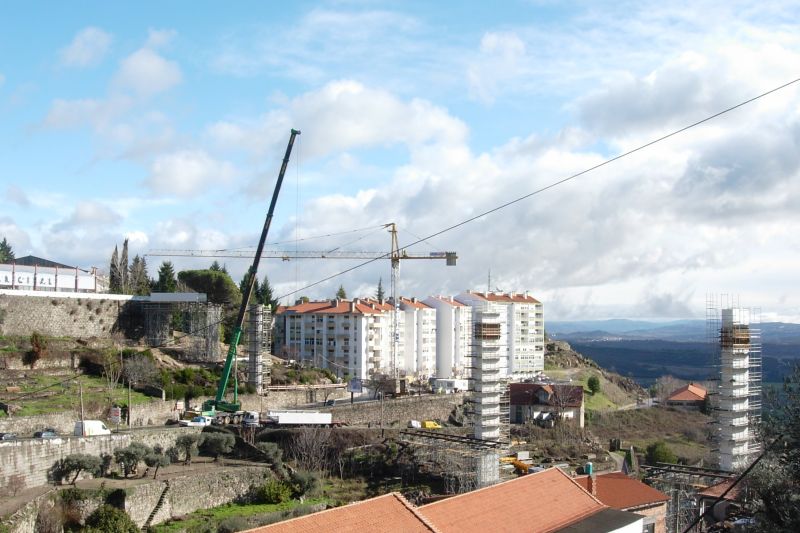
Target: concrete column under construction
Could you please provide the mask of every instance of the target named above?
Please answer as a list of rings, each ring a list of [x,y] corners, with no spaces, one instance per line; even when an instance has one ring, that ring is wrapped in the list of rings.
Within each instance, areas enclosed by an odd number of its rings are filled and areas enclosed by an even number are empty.
[[[249,315],[247,336],[248,340],[248,362],[247,383],[254,388],[257,394],[262,394],[264,383],[264,368],[263,357],[267,345],[265,331],[265,313],[269,317],[268,307],[266,313],[263,305],[259,304],[251,304],[249,308]]]

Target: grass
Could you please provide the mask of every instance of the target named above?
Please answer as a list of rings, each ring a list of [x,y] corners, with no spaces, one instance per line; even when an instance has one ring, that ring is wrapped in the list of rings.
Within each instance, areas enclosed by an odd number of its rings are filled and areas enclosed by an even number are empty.
[[[659,440],[664,440],[680,459],[689,464],[693,464],[708,454],[710,450],[708,439],[710,418],[699,412],[661,407],[594,414],[587,428],[605,444],[612,438],[621,438],[623,449],[633,445],[637,450],[643,452],[648,445]]]
[[[18,398],[19,394],[8,395],[8,403],[21,406],[21,410],[15,412],[13,416],[28,416],[67,411],[76,411],[80,409],[79,382],[83,387],[84,405],[87,410],[100,406],[107,406],[114,402],[128,404],[128,391],[120,386],[116,387],[110,396],[107,390],[105,379],[91,376],[77,376],[67,381],[63,376],[51,376],[43,374],[38,374],[17,385],[21,388],[21,394],[37,392],[42,396],[38,397]],[[131,401],[134,405],[147,403],[152,399],[141,393],[131,391]]]
[[[613,410],[623,405],[634,403],[636,399],[621,389],[615,384],[605,379],[597,370],[583,368],[581,369],[555,369],[547,371],[548,375],[557,380],[566,380],[571,379],[571,384],[583,386],[584,392],[584,406],[587,411],[606,411]],[[591,376],[597,376],[600,381],[600,391],[592,395],[588,386],[588,381]]]
[[[227,504],[222,506],[196,511],[179,520],[173,520],[150,528],[157,533],[176,533],[182,531],[190,531],[196,529],[208,530],[208,526],[213,526],[214,531],[221,521],[234,517],[246,518],[282,512],[291,511],[299,507],[330,503],[327,498],[312,498],[301,502],[297,500],[276,504]]]

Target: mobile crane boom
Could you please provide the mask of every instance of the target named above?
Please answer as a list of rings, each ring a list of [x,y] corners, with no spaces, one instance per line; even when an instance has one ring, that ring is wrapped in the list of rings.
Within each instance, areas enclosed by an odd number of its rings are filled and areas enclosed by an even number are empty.
[[[273,193],[254,259],[247,275],[247,283],[245,287],[240,308],[234,328],[229,348],[214,400],[207,400],[203,405],[203,412],[220,410],[227,412],[239,412],[240,406],[238,399],[238,377],[234,375],[233,402],[228,402],[224,399],[233,363],[236,357],[237,346],[241,336],[245,315],[253,289],[262,252],[269,230],[280,190],[296,136],[300,134],[299,130],[292,129],[284,157]]]

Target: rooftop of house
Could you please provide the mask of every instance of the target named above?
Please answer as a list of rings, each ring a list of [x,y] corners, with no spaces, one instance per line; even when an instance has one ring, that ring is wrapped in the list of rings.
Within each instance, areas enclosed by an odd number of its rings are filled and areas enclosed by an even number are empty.
[[[249,530],[245,533],[317,533],[322,532],[353,533],[394,533],[399,531],[413,533],[420,532],[429,533],[438,531],[408,502],[398,492],[385,495],[281,522]]]
[[[449,296],[436,295],[438,296],[432,296],[431,298],[435,299],[442,302],[446,303],[454,307],[468,307],[467,305],[454,299],[452,296],[448,297]]]
[[[567,475],[556,467],[544,471],[519,477],[519,478],[422,506],[418,509],[439,531],[464,533],[503,532],[520,531],[520,524],[527,524],[531,530],[543,533],[556,531],[582,521],[607,507],[584,490]]]
[[[693,383],[691,383],[674,391],[667,399],[667,401],[703,401],[706,397],[707,393],[706,389]]]
[[[277,309],[276,314],[363,314],[380,314],[392,309],[391,304],[382,304],[376,300],[366,300],[356,299],[352,300],[338,299],[333,300],[315,301],[304,302],[291,306]]]
[[[620,471],[594,475],[595,489],[594,493],[601,502],[615,509],[622,510],[628,510],[639,507],[660,504],[669,500],[667,495],[647,485],[636,479],[629,477]],[[574,480],[586,490],[592,492],[591,487],[592,479],[588,476],[580,476]]]
[[[701,498],[713,498],[715,499],[721,496],[725,491],[729,489],[734,482],[734,479],[729,479],[710,486],[703,490],[697,493],[697,496]],[[726,495],[724,499],[733,501],[739,498],[744,487],[740,484],[732,488]]]
[[[56,268],[75,269],[76,267],[67,265],[46,259],[31,255],[17,257],[11,261],[3,262],[6,264],[13,264],[20,266]]]
[[[509,397],[511,405],[546,405],[556,407],[580,407],[583,402],[583,387],[578,385],[565,385],[559,384],[553,385],[547,384],[525,383],[513,383],[509,385]],[[546,401],[542,401],[545,397]]]
[[[431,309],[431,307],[415,298],[400,297],[399,299],[401,306],[405,305],[406,306],[418,309]]]
[[[541,303],[527,293],[520,293],[512,292],[508,293],[496,292],[489,292],[483,293],[476,291],[467,291],[471,294],[488,301],[498,302],[521,303],[535,303],[533,304]]]

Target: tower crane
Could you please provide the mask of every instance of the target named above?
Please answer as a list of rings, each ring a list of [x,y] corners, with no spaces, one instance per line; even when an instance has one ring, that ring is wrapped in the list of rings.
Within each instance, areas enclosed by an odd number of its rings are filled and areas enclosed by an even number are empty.
[[[391,252],[345,251],[341,250],[327,251],[304,251],[262,250],[260,257],[270,259],[280,259],[287,261],[294,259],[375,259],[388,258],[391,262],[391,300],[393,308],[391,330],[392,328],[391,351],[391,375],[396,376],[398,372],[397,360],[399,341],[399,302],[397,291],[399,281],[400,261],[410,259],[445,260],[447,266],[455,266],[457,261],[457,253],[452,251],[442,252],[413,253],[399,246],[397,226],[394,222],[383,225],[391,235]],[[252,260],[254,251],[236,250],[151,250],[146,256],[169,257],[247,258]]]

